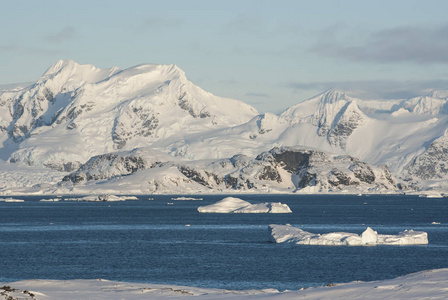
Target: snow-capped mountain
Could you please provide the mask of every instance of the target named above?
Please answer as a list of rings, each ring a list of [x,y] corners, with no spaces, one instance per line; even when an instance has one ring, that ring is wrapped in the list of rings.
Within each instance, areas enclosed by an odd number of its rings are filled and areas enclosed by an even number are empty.
[[[3,158],[7,157],[12,162],[24,162],[31,165],[42,165],[61,170],[71,171],[76,169],[94,155],[120,150],[128,150],[148,145],[159,140],[177,140],[186,135],[235,126],[246,122],[258,114],[255,109],[237,100],[220,98],[204,91],[187,80],[183,71],[174,65],[141,65],[124,70],[114,68],[101,70],[91,65],[80,65],[72,61],[60,61],[48,69],[35,84],[18,91],[6,91],[0,94],[0,112],[2,119],[0,126],[0,141],[4,142]]]
[[[436,90],[412,99],[380,100],[365,100],[352,97],[341,91],[330,90],[292,106],[279,115],[268,113],[260,114],[252,107],[238,100],[217,97],[195,86],[177,66],[145,64],[122,70],[118,68],[102,69],[65,60],[52,65],[35,83],[0,87],[0,164],[5,171],[0,170],[0,188],[4,193],[23,192],[67,192],[87,193],[98,188],[117,193],[121,189],[138,193],[211,192],[245,190],[264,192],[274,191],[281,192],[393,191],[408,185],[414,188],[445,188],[444,179],[448,178],[447,155],[448,91]],[[292,161],[284,162],[278,157],[290,157]],[[304,159],[299,165],[295,165],[300,157]]]

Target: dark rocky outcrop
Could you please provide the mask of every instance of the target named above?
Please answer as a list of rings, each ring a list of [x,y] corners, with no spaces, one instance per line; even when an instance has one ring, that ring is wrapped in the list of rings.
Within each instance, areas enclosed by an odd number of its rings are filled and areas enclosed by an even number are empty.
[[[425,180],[438,179],[442,179],[447,178],[448,174],[448,137],[443,136],[430,144],[425,152],[418,156],[408,165],[407,170],[408,174],[415,177]]]
[[[61,181],[70,181],[75,184],[77,184],[83,181],[100,180],[109,179],[118,176],[124,176],[132,174],[140,170],[148,168],[146,161],[142,157],[134,156],[124,156],[116,154],[105,154],[92,157],[85,164],[81,165],[77,171],[66,176]]]
[[[88,181],[103,180],[121,176],[127,176],[144,169],[155,168],[168,168],[175,167],[185,179],[184,182],[193,182],[210,190],[241,190],[262,189],[272,187],[288,188],[298,190],[311,186],[323,191],[335,191],[349,188],[360,189],[396,189],[397,187],[387,167],[373,167],[350,156],[335,156],[319,151],[289,147],[282,147],[261,153],[255,159],[242,155],[236,155],[228,159],[222,159],[205,163],[192,162],[174,163],[155,161],[149,164],[145,158],[134,153],[125,152],[120,154],[112,153],[93,157],[76,171],[64,177],[63,181],[78,184]]]

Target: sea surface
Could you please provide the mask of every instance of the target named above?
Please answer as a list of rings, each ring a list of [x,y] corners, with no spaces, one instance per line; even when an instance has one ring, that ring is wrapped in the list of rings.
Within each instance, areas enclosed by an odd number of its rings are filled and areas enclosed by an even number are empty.
[[[325,195],[240,195],[238,197],[253,203],[266,202],[280,202],[288,204],[293,214],[202,214],[197,211],[198,206],[212,204],[225,196],[192,196],[204,199],[200,201],[184,201],[172,200],[175,196],[139,196],[139,201],[113,202],[75,202],[71,201],[41,202],[42,196],[13,197],[26,200],[20,203],[0,202],[0,283],[28,279],[102,279],[132,282],[140,282],[231,289],[257,289],[270,288],[295,290],[305,287],[360,280],[365,281],[387,279],[422,270],[448,267],[448,198],[436,199],[397,195],[343,196]],[[395,234],[406,229],[420,230],[428,232],[429,245],[352,247],[346,246],[314,246],[268,243],[268,224],[287,224],[317,233],[343,231],[361,234],[368,225],[381,234]]]

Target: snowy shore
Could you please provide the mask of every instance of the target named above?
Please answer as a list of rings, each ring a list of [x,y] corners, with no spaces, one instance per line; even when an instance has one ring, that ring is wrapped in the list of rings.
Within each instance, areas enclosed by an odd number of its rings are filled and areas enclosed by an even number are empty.
[[[171,299],[185,296],[196,299],[237,299],[241,298],[254,299],[278,299],[282,300],[293,299],[420,299],[428,298],[435,299],[448,299],[448,269],[436,269],[411,274],[393,279],[368,282],[356,282],[337,284],[332,284],[322,287],[280,292],[274,289],[237,291],[151,284],[118,282],[101,279],[93,280],[29,280],[7,283],[0,283],[0,300],[15,298],[26,299],[44,299],[48,300],[65,299],[126,299],[130,300],[145,299]]]

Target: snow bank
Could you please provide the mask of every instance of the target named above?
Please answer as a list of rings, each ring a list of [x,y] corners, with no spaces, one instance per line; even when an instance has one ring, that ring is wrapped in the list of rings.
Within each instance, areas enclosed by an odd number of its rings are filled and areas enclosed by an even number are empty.
[[[250,202],[237,198],[231,197],[227,197],[211,205],[197,207],[200,213],[290,213],[292,212],[288,206],[279,202],[278,203],[274,203],[266,202],[268,203],[251,204]]]
[[[363,232],[360,236],[354,233],[338,232],[323,234],[319,234],[311,233],[295,227],[280,225],[269,225],[269,240],[274,243],[290,243],[308,245],[358,246],[379,245],[415,245],[428,244],[427,232],[406,230],[395,235],[380,235],[369,227]]]

